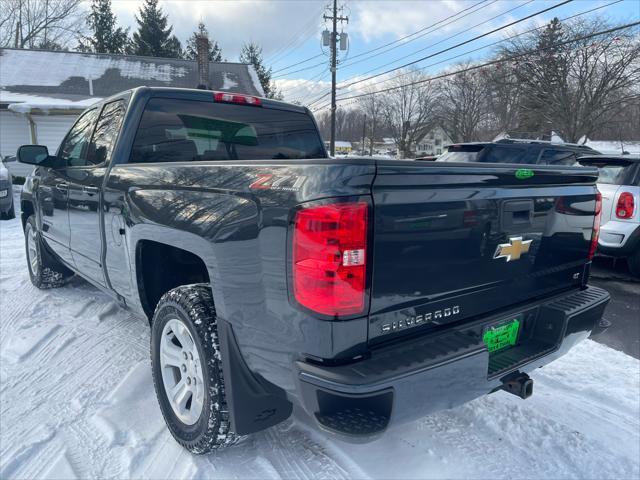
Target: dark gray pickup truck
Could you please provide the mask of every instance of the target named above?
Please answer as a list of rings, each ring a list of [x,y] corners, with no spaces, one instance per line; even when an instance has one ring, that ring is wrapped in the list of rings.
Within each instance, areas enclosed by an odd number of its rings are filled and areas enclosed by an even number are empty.
[[[22,191],[21,205],[30,280],[40,288],[59,286],[76,273],[151,322],[151,353],[154,384],[165,421],[177,441],[192,452],[203,453],[287,419],[297,403],[327,432],[357,441],[376,438],[393,422],[409,421],[501,389],[526,399],[532,392],[531,371],[561,356],[598,326],[609,297],[605,291],[587,285],[591,260],[597,244],[601,198],[595,186],[598,171],[589,168],[498,164],[423,163],[409,160],[329,159],[312,116],[306,108],[251,96],[199,90],[141,88],[112,97],[88,109],[73,126],[54,156],[41,146],[21,146],[19,160],[37,166]]]

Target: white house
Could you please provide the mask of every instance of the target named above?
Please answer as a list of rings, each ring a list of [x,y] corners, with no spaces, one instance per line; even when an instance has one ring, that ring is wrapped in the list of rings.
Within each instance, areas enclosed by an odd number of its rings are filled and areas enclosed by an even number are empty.
[[[84,109],[97,101],[122,91],[141,86],[156,86],[194,88],[199,84],[199,67],[195,61],[177,59],[69,52],[60,52],[1,48],[0,53],[0,156],[14,156],[20,145],[34,143],[46,145],[51,152],[55,152],[66,133]],[[209,87],[213,90],[223,90],[262,96],[264,93],[253,66],[237,63],[209,63]],[[32,168],[13,162],[8,165],[13,175],[26,175]]]
[[[453,142],[441,127],[436,127],[426,134],[420,141],[416,142],[415,149],[414,147],[417,156],[422,156],[441,155],[444,151],[444,146]]]

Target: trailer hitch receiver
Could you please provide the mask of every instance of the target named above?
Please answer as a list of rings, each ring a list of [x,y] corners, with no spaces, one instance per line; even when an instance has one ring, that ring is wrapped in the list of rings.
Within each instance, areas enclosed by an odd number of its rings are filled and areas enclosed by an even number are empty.
[[[517,373],[506,378],[501,388],[505,391],[521,398],[526,399],[532,395],[533,391],[533,380],[525,373]]]

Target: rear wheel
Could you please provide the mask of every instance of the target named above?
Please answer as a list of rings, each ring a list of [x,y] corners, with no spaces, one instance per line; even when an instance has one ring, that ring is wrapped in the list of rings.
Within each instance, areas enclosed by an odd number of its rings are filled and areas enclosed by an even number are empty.
[[[627,258],[629,268],[632,274],[636,277],[640,278],[640,249],[639,249]]]
[[[27,220],[25,227],[25,240],[26,254],[29,273],[32,284],[40,289],[55,288],[64,285],[73,274],[72,272],[49,253],[42,245],[42,240],[36,227],[35,217],[32,215]]]
[[[209,287],[199,284],[178,287],[168,292],[160,299],[153,317],[151,340],[151,356],[154,385],[162,413],[169,429],[177,442],[192,453],[203,454],[233,443],[236,437],[230,430],[228,411],[226,404],[214,306]]]

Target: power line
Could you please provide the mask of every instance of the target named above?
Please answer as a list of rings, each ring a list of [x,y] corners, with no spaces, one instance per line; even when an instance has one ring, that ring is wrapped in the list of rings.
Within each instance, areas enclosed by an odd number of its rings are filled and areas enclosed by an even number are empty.
[[[565,1],[532,14],[503,26],[475,37],[422,58],[409,63],[366,78],[357,80],[342,86],[338,86],[337,89],[341,90],[350,87],[354,85],[406,67],[407,66],[411,65],[454,49],[482,38],[526,20],[545,12],[559,7],[573,1],[574,0],[565,0]],[[317,98],[307,105],[309,108],[332,93],[328,92]]]
[[[325,61],[318,63],[311,66],[292,71],[280,74],[273,77],[274,79],[300,72],[312,69],[322,65],[326,65],[326,61]]]
[[[481,22],[467,28],[465,31],[456,33],[437,42],[414,51],[407,55],[397,58],[390,63],[393,64],[413,56],[418,53],[429,49],[445,42],[461,35],[467,31],[488,23],[500,17],[510,13],[527,5],[533,2],[535,0],[528,0],[523,3],[515,7],[509,9],[501,13]],[[362,76],[372,72],[389,65],[389,62],[387,64],[373,68],[361,74]],[[387,52],[382,52],[379,54],[386,53]],[[359,61],[363,61],[367,59],[363,59]],[[358,62],[355,62],[350,65],[352,65]],[[375,55],[370,58],[378,55]]]
[[[315,33],[315,30],[309,34],[309,30],[317,20],[318,15],[325,9],[323,4],[320,9],[314,10],[314,12],[308,21],[291,36],[287,38],[289,39],[268,58],[268,63],[274,64],[280,61],[290,54],[292,50],[301,38],[305,41],[312,35]],[[306,37],[301,37],[306,33],[308,33]]]
[[[315,55],[299,62],[290,65],[279,69],[272,72],[274,74],[294,67],[305,63],[309,61],[324,55],[325,54],[322,53]]]
[[[364,58],[347,63],[340,68],[350,67],[351,66],[381,55],[397,48],[400,48],[429,34],[431,34],[468,16],[474,14],[483,9],[488,7],[493,4],[498,2],[500,0],[494,0],[489,3],[473,11],[467,13],[457,18],[453,18],[468,9],[446,18],[432,25],[410,35],[415,35],[419,33],[419,35],[400,45],[394,46],[378,53],[375,53]],[[444,23],[437,28],[429,29],[441,23]],[[471,9],[479,4],[474,4]],[[424,30],[429,30],[429,31],[424,32]],[[352,57],[352,60],[357,57]],[[534,0],[529,0],[530,2]]]
[[[482,34],[476,36],[472,38],[424,57],[402,65],[368,77],[354,81],[345,85],[338,87],[340,89],[347,88],[359,83],[402,69],[438,55],[470,43],[479,39],[490,35],[532,18],[536,16],[572,2],[574,0],[564,0],[562,2],[539,11]]]
[[[422,70],[445,63],[476,52],[505,42],[529,33],[543,29],[547,27],[547,25],[544,25],[525,31],[479,47],[445,59],[426,65],[419,67]],[[560,19],[561,23],[613,5],[625,1],[623,0],[616,0],[609,3],[601,5],[585,11]],[[372,87],[392,81],[409,75],[414,72],[409,71],[384,80],[368,85]]]
[[[443,74],[437,76],[383,89],[373,92],[353,95],[340,98],[336,101],[342,101],[355,99],[367,96],[380,94],[406,87],[430,82],[444,78],[480,69],[491,66],[508,62],[530,55],[535,52],[540,52],[546,50],[563,46],[573,43],[612,33],[640,25],[640,21],[627,24],[575,38],[550,46],[516,54],[473,66],[460,70]],[[313,111],[318,111],[325,108],[329,105],[324,105]]]
[[[416,35],[420,35],[415,38],[395,47],[390,48],[378,54],[375,54],[357,61],[344,64],[339,68],[344,68],[361,62],[405,45],[422,37],[427,34],[432,33],[463,18],[491,5],[499,1],[500,0],[492,0],[487,4],[458,18],[455,17],[477,6],[490,1],[488,0],[483,0],[475,4],[426,27],[393,41],[370,50],[363,52],[352,57],[351,60],[363,56],[399,42]],[[313,68],[318,65],[312,65],[312,66],[298,70],[294,72],[289,72],[286,74],[296,73]],[[424,33],[423,32],[443,23],[443,22],[447,22],[439,27]]]
[[[430,25],[410,34],[370,50],[357,54],[350,58],[353,60],[360,57],[377,51],[392,45],[402,42],[411,37],[419,34],[427,30],[459,15],[477,6],[487,2],[489,0],[481,0],[481,1],[471,6]],[[493,0],[487,5],[485,5],[481,8],[484,8],[498,1],[499,0]],[[458,20],[472,13],[474,13],[480,9],[475,11],[461,17]],[[404,45],[409,42],[405,42]],[[416,40],[414,39],[410,41]]]

